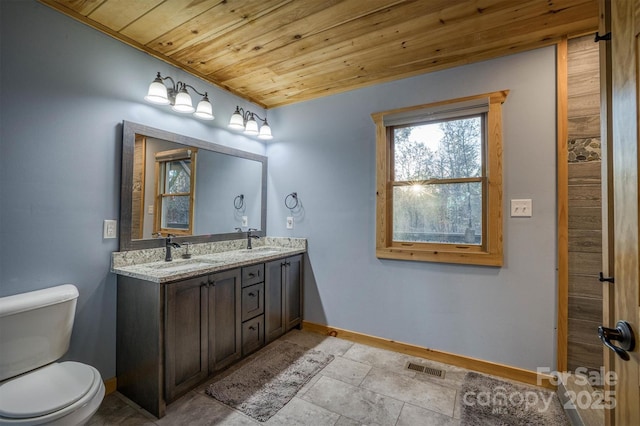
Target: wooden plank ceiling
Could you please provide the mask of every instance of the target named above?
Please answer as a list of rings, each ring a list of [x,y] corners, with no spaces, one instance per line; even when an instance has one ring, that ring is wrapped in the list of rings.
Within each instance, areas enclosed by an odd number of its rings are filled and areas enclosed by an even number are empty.
[[[44,3],[124,42],[266,108],[276,107],[393,80],[522,51],[551,44],[563,37],[595,32],[598,24],[598,0],[39,0]]]

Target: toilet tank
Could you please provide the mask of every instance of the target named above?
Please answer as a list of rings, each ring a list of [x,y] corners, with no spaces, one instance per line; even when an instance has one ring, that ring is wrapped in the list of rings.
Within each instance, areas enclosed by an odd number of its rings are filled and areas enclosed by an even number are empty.
[[[77,288],[71,284],[65,284],[59,286],[0,298],[0,381],[34,369],[50,363],[62,357],[68,349],[72,331],[78,294]]]

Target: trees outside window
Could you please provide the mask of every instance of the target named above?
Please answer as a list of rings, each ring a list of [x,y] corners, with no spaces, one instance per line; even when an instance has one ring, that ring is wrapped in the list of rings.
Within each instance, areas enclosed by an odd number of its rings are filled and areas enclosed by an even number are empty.
[[[482,195],[484,128],[484,114],[470,117],[420,125],[393,128],[394,172],[393,215],[393,241],[417,241],[428,242],[482,244]]]
[[[160,152],[156,154],[156,178],[157,186],[156,203],[154,211],[154,233],[179,235],[193,235],[193,220],[195,185],[195,168],[197,151],[193,149],[178,149]]]
[[[502,264],[502,151],[501,106],[508,94],[504,91],[373,114],[373,118],[377,126],[377,256],[383,258],[495,265]]]

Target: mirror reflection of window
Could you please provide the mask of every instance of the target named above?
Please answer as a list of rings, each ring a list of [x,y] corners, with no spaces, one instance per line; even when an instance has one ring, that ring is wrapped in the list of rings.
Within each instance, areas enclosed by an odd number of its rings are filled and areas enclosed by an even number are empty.
[[[154,233],[159,233],[164,236],[169,234],[178,235],[192,235],[193,231],[195,195],[195,170],[197,149],[190,148],[157,152],[155,156],[156,166],[156,196],[154,212]]]

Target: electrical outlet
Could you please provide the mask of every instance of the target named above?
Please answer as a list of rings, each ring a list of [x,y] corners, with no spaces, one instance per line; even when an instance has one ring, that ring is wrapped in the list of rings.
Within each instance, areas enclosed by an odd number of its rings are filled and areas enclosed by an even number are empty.
[[[532,199],[511,199],[511,217],[532,217]]]
[[[242,220],[241,225],[243,227],[247,227],[248,225],[248,216],[242,216]]]
[[[290,216],[286,218],[286,228],[289,229],[293,229],[294,227],[294,221],[293,217]]]
[[[147,214],[152,215],[154,214],[154,205],[149,205],[147,210]]]
[[[104,220],[103,227],[103,238],[106,239],[112,239],[117,237],[116,232],[117,234],[117,221],[115,220]]]

